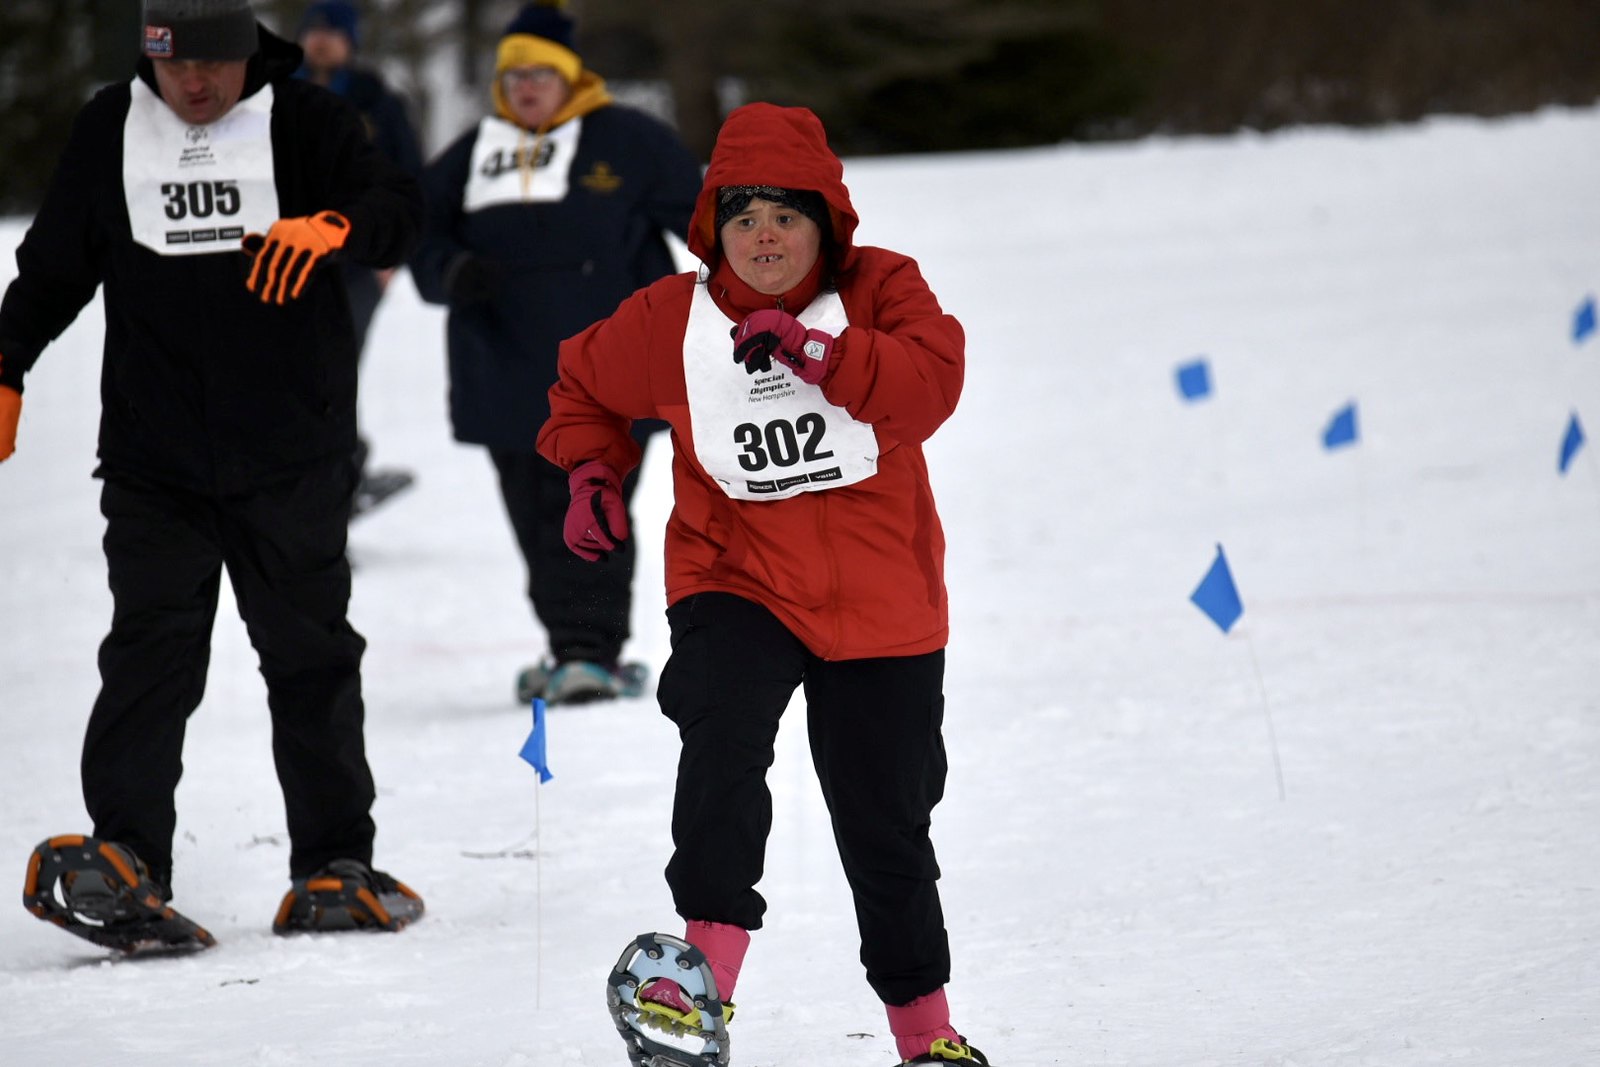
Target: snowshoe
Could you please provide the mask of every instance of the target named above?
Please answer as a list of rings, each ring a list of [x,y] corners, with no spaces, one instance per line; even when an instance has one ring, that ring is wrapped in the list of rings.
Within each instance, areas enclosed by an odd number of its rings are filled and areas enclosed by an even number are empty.
[[[648,672],[642,663],[621,663],[614,667],[581,660],[570,660],[559,665],[550,674],[542,695],[549,706],[587,703],[602,700],[637,697],[642,695]]]
[[[727,1067],[730,1053],[726,1024],[732,1009],[718,998],[714,977],[702,952],[682,940],[662,933],[644,933],[635,938],[623,951],[607,982],[607,1008],[627,1049],[632,1067]]]
[[[414,483],[415,478],[412,472],[400,469],[380,469],[362,474],[352,498],[351,507],[351,520],[356,519],[373,510]]]
[[[36,916],[92,943],[131,955],[151,952],[200,950],[216,944],[210,932],[167,905],[168,891],[151,877],[145,864],[127,847],[84,835],[62,835],[50,838],[35,848],[29,860],[23,896],[24,906]]]
[[[950,1064],[972,1067],[990,1067],[989,1062],[981,1051],[965,1043],[965,1037],[956,1042],[941,1038],[934,1042],[930,1051],[910,1060],[903,1061],[898,1067],[909,1065]]]
[[[397,931],[421,917],[424,911],[424,902],[417,893],[391,876],[356,860],[337,860],[307,878],[294,879],[278,910],[273,926],[274,933],[284,935],[300,932],[333,932],[359,929]]]

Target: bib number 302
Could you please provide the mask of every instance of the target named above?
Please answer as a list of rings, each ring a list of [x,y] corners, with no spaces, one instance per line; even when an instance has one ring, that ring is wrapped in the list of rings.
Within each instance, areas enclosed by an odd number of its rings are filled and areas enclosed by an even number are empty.
[[[827,425],[822,416],[815,413],[806,413],[793,422],[783,419],[774,420],[761,427],[754,423],[741,423],[733,429],[734,442],[743,450],[737,458],[741,467],[748,472],[759,472],[770,466],[785,468],[793,466],[802,460],[810,462],[833,457],[833,451],[821,448]]]
[[[215,214],[227,216],[238,214],[241,206],[240,191],[236,180],[181,182],[162,183],[161,192],[165,200],[164,210],[167,217],[174,221],[190,218],[203,219]]]

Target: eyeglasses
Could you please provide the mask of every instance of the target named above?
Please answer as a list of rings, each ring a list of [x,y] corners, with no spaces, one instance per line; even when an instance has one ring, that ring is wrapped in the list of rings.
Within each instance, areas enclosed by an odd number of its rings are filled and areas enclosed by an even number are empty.
[[[546,85],[562,80],[560,73],[554,68],[546,66],[508,68],[502,75],[503,80],[509,85],[527,84],[537,86]]]

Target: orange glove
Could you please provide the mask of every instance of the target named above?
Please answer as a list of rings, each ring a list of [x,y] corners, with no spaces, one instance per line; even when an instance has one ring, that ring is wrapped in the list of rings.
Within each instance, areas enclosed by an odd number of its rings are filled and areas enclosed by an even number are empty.
[[[313,270],[326,256],[342,247],[349,236],[350,224],[345,217],[335,211],[324,211],[311,216],[280,219],[272,225],[266,235],[251,233],[244,236],[240,246],[254,257],[253,267],[246,281],[247,288],[258,295],[262,301],[281,305],[300,296]]]
[[[10,457],[14,452],[22,402],[21,394],[11,387],[0,385],[0,463]]]

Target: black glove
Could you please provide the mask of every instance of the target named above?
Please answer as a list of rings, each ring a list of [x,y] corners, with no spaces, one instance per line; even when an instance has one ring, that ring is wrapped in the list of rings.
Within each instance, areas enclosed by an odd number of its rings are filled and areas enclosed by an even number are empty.
[[[735,342],[733,357],[735,363],[741,364],[748,374],[767,373],[773,369],[772,355],[781,354],[782,339],[775,333],[770,331],[749,332],[746,328],[749,321],[748,316],[745,321],[730,330],[730,336]]]
[[[462,306],[488,302],[499,296],[503,287],[504,270],[498,265],[467,251],[455,257],[446,269],[445,286],[451,303]]]

